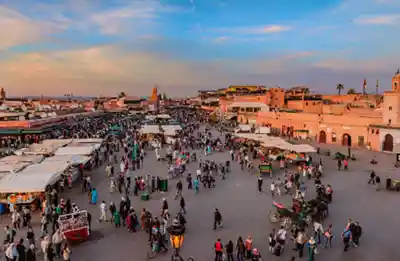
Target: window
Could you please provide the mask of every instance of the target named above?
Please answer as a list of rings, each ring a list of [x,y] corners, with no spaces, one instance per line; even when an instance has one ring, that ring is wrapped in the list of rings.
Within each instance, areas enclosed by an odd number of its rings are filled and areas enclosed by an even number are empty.
[[[377,135],[379,135],[379,129],[377,129],[376,132]]]
[[[372,128],[371,133],[374,134],[375,132],[374,128],[373,130]]]
[[[308,106],[308,102],[306,102],[306,106]]]
[[[394,82],[394,88],[397,89],[397,82]]]
[[[392,111],[392,106],[389,106],[388,110],[389,108],[389,111]]]
[[[390,118],[388,121],[388,124],[391,124],[392,120]]]

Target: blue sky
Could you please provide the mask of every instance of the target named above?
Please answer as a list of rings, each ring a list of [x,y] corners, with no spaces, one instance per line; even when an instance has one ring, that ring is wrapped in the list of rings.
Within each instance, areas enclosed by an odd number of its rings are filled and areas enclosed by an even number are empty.
[[[361,89],[364,77],[372,87],[378,79],[382,90],[390,88],[390,78],[400,65],[400,54],[398,46],[400,39],[400,0],[305,0],[301,1],[277,0],[130,0],[91,1],[87,0],[53,1],[47,0],[22,0],[16,1],[0,0],[0,69],[0,84],[11,95],[32,95],[74,93],[81,95],[110,95],[122,91],[135,95],[147,95],[155,84],[162,90],[173,96],[195,94],[198,89],[223,88],[230,84],[261,84],[272,86],[290,87],[294,85],[308,85],[315,92],[334,92],[336,84],[341,83],[347,88]]]

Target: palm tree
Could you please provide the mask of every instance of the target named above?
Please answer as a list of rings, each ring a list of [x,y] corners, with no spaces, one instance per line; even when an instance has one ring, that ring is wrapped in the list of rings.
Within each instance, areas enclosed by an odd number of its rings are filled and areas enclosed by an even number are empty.
[[[125,92],[121,92],[118,96],[118,98],[121,98],[126,97],[126,93]]]
[[[356,93],[355,89],[351,88],[350,88],[347,93],[348,94],[356,94]]]
[[[376,83],[376,95],[378,95],[379,91],[379,80],[377,80]]]
[[[341,93],[344,88],[343,84],[338,84],[336,88],[338,92],[338,95],[341,95]]]

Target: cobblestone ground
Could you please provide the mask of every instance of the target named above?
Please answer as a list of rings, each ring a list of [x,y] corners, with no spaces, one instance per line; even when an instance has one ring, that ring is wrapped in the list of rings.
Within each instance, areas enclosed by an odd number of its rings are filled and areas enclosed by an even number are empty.
[[[354,151],[358,159],[350,164],[348,171],[336,171],[336,162],[329,157],[321,156],[325,166],[324,184],[332,184],[334,191],[334,201],[330,206],[330,217],[324,221],[323,225],[333,224],[335,238],[332,249],[324,249],[316,256],[316,260],[333,261],[348,260],[379,261],[392,261],[399,260],[400,250],[397,246],[398,231],[399,193],[384,191],[376,192],[374,187],[367,185],[370,170],[374,168],[384,183],[386,176],[400,179],[399,171],[396,172],[393,166],[395,159],[395,154],[372,153],[365,151]],[[268,251],[268,233],[277,225],[271,225],[267,216],[271,208],[272,198],[268,192],[259,194],[256,190],[256,175],[241,171],[237,164],[232,164],[232,173],[226,181],[218,180],[216,189],[201,189],[199,195],[194,195],[193,191],[184,190],[188,211],[187,215],[188,227],[182,252],[183,257],[193,256],[196,261],[210,261],[214,259],[212,246],[218,236],[226,243],[230,239],[235,242],[239,234],[243,237],[252,236],[256,247],[260,250],[264,260],[287,260],[296,253],[291,250],[292,246],[290,241],[282,257],[274,257]],[[130,233],[124,228],[114,228],[110,223],[98,223],[99,207],[89,205],[87,195],[80,193],[78,186],[67,194],[82,209],[86,208],[93,214],[93,238],[89,241],[73,247],[72,261],[109,261],[113,260],[136,261],[145,260],[145,255],[148,248],[147,237],[144,232]],[[360,247],[343,254],[340,235],[348,219],[359,220],[364,230]],[[175,191],[175,181],[170,181],[170,192],[163,194],[152,194],[150,201],[144,202],[135,197],[130,198],[137,213],[143,206],[155,213],[160,213],[160,201],[164,196],[168,199],[171,213],[175,214],[179,208],[179,202],[173,199]],[[121,196],[117,193],[109,194],[108,180],[102,167],[92,173],[92,179],[99,194],[99,200],[119,202]],[[136,173],[142,175],[148,174],[165,176],[167,168],[165,164],[155,161],[154,151],[149,153],[145,160],[145,166]],[[220,209],[224,220],[224,228],[215,232],[212,230],[213,220],[213,211],[216,207]],[[228,152],[222,152],[200,157],[220,162],[226,161],[229,157]],[[274,199],[287,204],[292,200],[288,195]],[[170,254],[161,254],[153,260],[170,260]],[[197,168],[197,163],[190,163],[189,172],[194,173]],[[379,165],[369,165],[373,155],[378,159]],[[264,189],[268,191],[270,180],[264,179]],[[5,215],[0,222],[4,225],[11,219]],[[346,149],[329,147],[335,152]],[[20,235],[25,235],[25,231],[17,232],[17,240]],[[318,161],[320,157],[314,154],[313,161]],[[275,172],[275,176],[282,176],[282,173]],[[312,183],[308,182],[311,191]],[[311,192],[309,198],[315,196]]]

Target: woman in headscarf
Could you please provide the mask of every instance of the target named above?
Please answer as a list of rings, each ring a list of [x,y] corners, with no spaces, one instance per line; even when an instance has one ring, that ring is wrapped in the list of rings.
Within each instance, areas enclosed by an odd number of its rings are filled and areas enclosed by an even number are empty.
[[[95,188],[92,188],[91,193],[91,204],[96,204],[97,202],[97,192]]]

